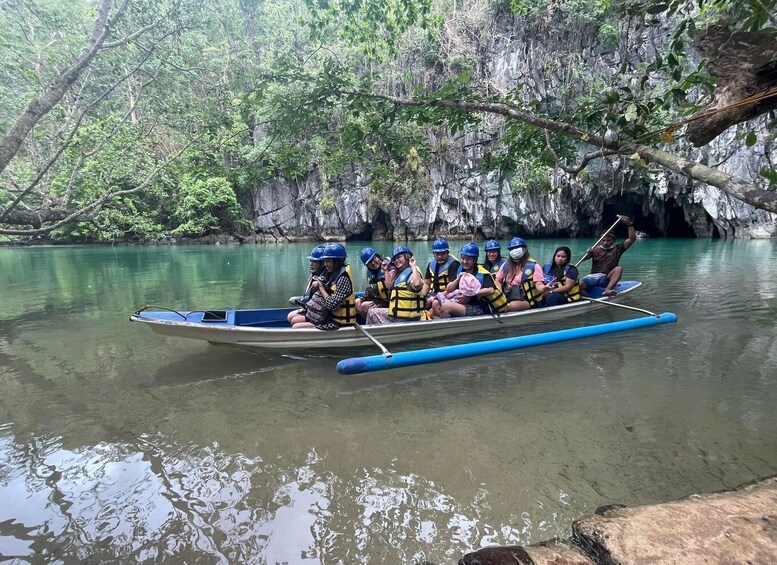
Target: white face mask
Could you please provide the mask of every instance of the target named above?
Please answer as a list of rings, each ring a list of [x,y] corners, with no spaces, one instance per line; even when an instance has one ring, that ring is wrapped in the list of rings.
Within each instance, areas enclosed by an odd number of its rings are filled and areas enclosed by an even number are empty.
[[[510,258],[516,261],[520,260],[525,253],[526,249],[523,247],[519,247],[509,251]]]

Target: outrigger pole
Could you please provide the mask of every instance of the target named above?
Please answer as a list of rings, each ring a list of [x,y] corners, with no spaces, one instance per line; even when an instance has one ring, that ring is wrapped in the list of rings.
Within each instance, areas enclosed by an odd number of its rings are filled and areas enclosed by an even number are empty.
[[[394,353],[389,357],[378,355],[352,358],[341,360],[337,365],[337,372],[344,375],[355,374],[434,363],[503,352],[603,335],[662,324],[674,323],[678,320],[675,314],[666,312],[656,317],[648,316],[635,319],[529,335],[421,350]]]

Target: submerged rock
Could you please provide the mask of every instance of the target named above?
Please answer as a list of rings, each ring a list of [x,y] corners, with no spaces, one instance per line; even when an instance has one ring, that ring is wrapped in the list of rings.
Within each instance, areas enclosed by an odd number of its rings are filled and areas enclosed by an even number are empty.
[[[562,541],[554,541],[547,543],[525,547],[517,546],[487,547],[464,555],[459,561],[459,565],[504,565],[508,564],[517,565],[593,565],[594,561],[587,557],[578,549]]]

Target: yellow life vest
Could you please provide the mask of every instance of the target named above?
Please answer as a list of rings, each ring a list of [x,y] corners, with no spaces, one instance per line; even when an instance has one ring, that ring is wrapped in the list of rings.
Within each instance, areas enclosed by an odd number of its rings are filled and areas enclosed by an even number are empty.
[[[542,294],[536,287],[533,278],[534,270],[537,264],[536,261],[530,258],[523,268],[521,276],[521,286],[523,290],[525,300],[529,303],[531,308],[537,307],[541,305],[542,298]]]
[[[580,291],[579,282],[576,282],[572,288],[564,294],[567,302],[574,302],[580,300],[582,297]],[[566,265],[564,270],[564,274],[559,282],[562,287],[567,279],[567,271],[570,265]]]
[[[450,281],[448,272],[452,264],[457,261],[456,257],[451,254],[450,253],[445,262],[440,264],[435,260],[430,261],[428,268],[431,275],[431,285],[430,290],[434,292],[445,292],[446,288]]]
[[[391,294],[389,302],[389,315],[396,318],[410,320],[414,320],[421,319],[425,311],[425,300],[421,291],[415,292],[411,291],[408,287],[408,281],[414,270],[408,267],[397,277],[391,290]]]
[[[487,270],[484,266],[479,264],[477,276],[482,286],[486,276],[491,279],[493,286],[493,292],[485,297],[485,298],[493,309],[497,312],[502,313],[507,309],[508,304],[508,300],[504,293],[494,284],[493,274]]]
[[[336,282],[344,272],[347,275],[351,283],[351,292],[336,310],[332,310],[332,320],[340,326],[354,325],[356,322],[356,315],[355,294],[353,290],[353,278],[350,265],[346,265],[340,271],[337,276],[332,279],[332,283],[328,287],[328,291],[330,295],[335,293],[336,289]]]
[[[580,300],[582,297],[580,291],[579,283],[577,281],[574,286],[569,291],[564,294],[566,301],[570,303]],[[566,276],[571,265],[568,264],[564,266],[563,274],[558,282],[563,287],[568,277]],[[546,278],[553,268],[551,263],[549,263],[544,266],[543,270],[545,271]]]
[[[368,284],[368,294],[370,298],[378,298],[388,303],[390,295],[390,292],[385,282],[385,276],[382,269],[377,272],[369,271]]]

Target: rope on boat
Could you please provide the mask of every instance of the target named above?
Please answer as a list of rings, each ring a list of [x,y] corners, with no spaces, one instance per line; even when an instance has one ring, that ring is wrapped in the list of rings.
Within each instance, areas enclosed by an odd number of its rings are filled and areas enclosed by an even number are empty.
[[[144,311],[150,309],[155,309],[167,311],[174,313],[178,315],[185,320],[187,319],[187,315],[185,315],[178,311],[173,309],[161,306],[153,305],[145,305],[135,312],[135,315],[138,316]]]

